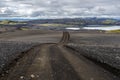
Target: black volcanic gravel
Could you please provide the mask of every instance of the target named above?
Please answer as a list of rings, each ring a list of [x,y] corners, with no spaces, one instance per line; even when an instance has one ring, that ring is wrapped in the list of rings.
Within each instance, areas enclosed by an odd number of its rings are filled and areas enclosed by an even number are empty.
[[[31,47],[36,45],[36,43],[29,43],[19,42],[5,41],[0,41],[0,73],[4,67],[6,67],[10,62],[11,64],[11,61],[15,59],[19,54],[20,56],[20,53],[30,49]]]
[[[81,45],[69,44],[67,45],[75,49],[80,52],[83,52],[81,54],[88,57],[95,59],[98,61],[102,62],[100,63],[105,63],[111,65],[111,66],[116,68],[119,69],[120,69],[120,48],[111,47],[97,46],[93,46],[87,45],[89,46],[85,45]]]

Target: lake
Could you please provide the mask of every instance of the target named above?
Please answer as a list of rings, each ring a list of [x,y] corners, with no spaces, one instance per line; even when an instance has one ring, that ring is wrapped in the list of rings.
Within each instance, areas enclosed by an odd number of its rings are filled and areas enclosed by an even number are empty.
[[[85,29],[98,30],[115,30],[120,29],[120,26],[110,26],[106,27],[105,26],[101,27],[84,27],[81,29]]]
[[[101,26],[94,27],[96,26],[91,26],[89,27],[81,27],[83,28],[79,27],[69,27],[65,29],[70,30],[78,30],[83,29],[96,30],[115,30],[120,29],[120,26],[111,26],[105,27],[107,26],[103,26],[99,27]]]

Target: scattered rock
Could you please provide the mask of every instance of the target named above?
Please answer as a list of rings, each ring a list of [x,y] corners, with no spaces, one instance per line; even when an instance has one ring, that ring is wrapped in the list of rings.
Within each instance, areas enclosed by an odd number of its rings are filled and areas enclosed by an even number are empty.
[[[24,79],[24,76],[20,76],[20,79]]]
[[[36,76],[32,74],[31,73],[31,78],[34,78]]]

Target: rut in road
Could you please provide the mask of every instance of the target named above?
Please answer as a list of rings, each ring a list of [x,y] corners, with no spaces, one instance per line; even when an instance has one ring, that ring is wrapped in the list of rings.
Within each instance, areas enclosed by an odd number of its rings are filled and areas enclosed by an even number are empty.
[[[31,49],[27,52],[26,52],[24,56],[17,61],[9,70],[7,74],[6,74],[2,77],[0,77],[0,80],[120,80],[120,78],[117,77],[112,74],[106,70],[102,68],[80,55],[77,54],[80,54],[76,52],[67,48],[65,48],[63,44],[66,44],[68,41],[70,37],[69,33],[65,32],[63,35],[62,40],[57,44],[42,44]]]
[[[60,44],[65,44],[69,41],[70,37],[70,36],[69,32],[63,32],[63,35],[59,43]]]

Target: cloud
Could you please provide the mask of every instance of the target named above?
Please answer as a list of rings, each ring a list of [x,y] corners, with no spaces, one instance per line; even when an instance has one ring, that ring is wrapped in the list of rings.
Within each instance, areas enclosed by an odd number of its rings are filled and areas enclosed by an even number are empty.
[[[0,17],[43,17],[41,18],[46,17],[47,18],[56,17],[73,17],[78,16],[76,17],[83,16],[120,16],[120,12],[119,10],[120,8],[119,3],[120,5],[120,0],[1,0],[0,7]]]

